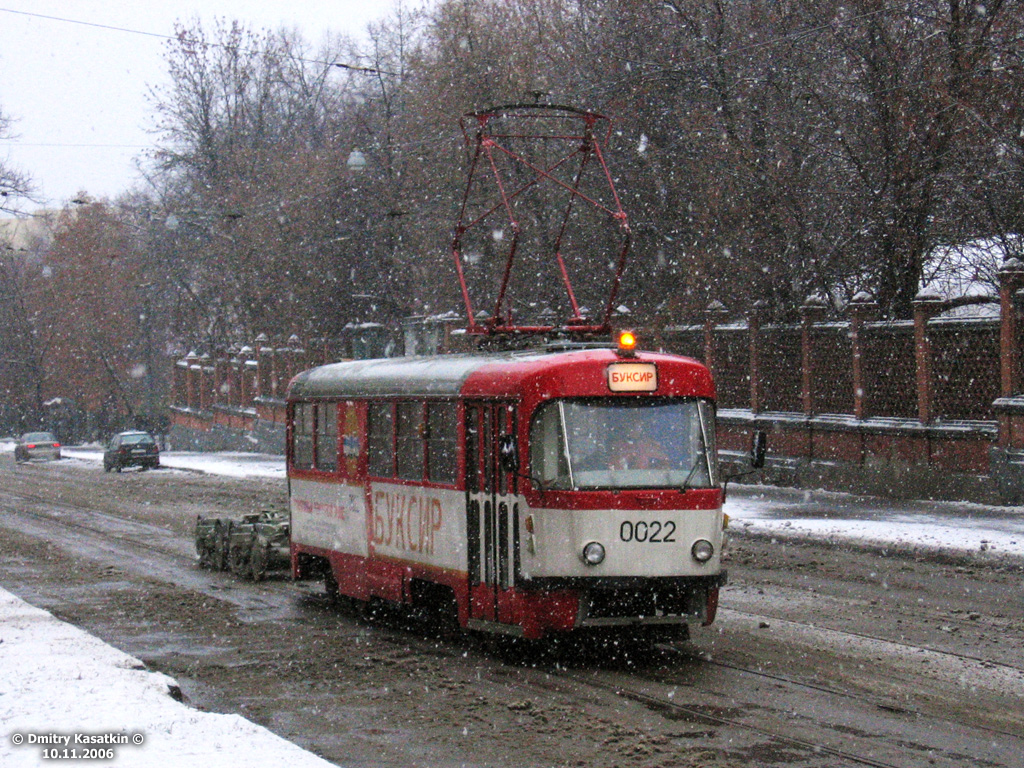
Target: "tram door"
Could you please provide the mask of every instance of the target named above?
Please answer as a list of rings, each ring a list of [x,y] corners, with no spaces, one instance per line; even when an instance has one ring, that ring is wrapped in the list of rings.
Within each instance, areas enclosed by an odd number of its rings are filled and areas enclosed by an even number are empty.
[[[467,404],[465,412],[468,563],[470,604],[470,619],[509,622],[514,620],[505,604],[503,593],[512,587],[518,564],[518,505],[516,501],[517,477],[501,466],[500,453],[503,442],[507,449],[516,424],[514,404],[504,402],[472,402]]]

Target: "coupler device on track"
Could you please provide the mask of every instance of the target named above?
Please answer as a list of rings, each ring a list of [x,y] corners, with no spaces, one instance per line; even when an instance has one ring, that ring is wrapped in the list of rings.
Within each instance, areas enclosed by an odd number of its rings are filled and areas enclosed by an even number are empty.
[[[290,525],[287,513],[282,511],[265,510],[258,513],[244,515],[241,520],[235,519],[197,516],[195,532],[196,549],[201,567],[217,570],[230,571],[238,577],[259,582],[271,571],[288,569],[290,562]]]

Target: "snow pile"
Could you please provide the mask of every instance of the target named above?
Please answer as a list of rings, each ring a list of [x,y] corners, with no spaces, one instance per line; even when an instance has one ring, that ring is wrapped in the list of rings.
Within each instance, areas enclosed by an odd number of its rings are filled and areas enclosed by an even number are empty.
[[[284,457],[275,455],[235,452],[209,452],[168,451],[160,453],[161,466],[218,475],[243,478],[252,477],[263,477],[284,479],[286,475]],[[98,462],[102,461],[103,455],[102,447],[63,447],[62,452],[65,457]]]
[[[88,760],[92,764],[154,768],[168,766],[206,768],[251,767],[328,768],[331,764],[240,716],[195,711],[171,697],[177,683],[165,675],[148,671],[140,661],[0,589],[0,755],[0,764],[8,768],[35,768],[90,750],[99,750],[100,760]],[[114,759],[104,758],[105,750],[113,750]]]
[[[199,471],[211,474],[235,477],[264,477],[285,479],[286,473],[284,457],[264,454],[222,452],[213,453],[169,452],[161,455],[161,462],[169,467]]]

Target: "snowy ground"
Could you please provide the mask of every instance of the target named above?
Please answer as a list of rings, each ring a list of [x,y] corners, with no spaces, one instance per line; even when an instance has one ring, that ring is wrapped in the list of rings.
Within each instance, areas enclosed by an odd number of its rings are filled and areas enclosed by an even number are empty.
[[[91,754],[100,759],[88,759],[89,764],[154,768],[165,766],[207,768],[251,766],[310,768],[333,765],[239,716],[195,711],[172,697],[176,682],[164,675],[147,671],[140,661],[0,589],[0,754],[0,766],[7,768],[33,768]],[[162,458],[167,466],[238,476],[285,476],[281,458],[226,454],[213,455],[169,453]],[[64,448],[71,460],[102,461],[102,451],[97,448]],[[75,743],[90,736],[121,743]],[[13,442],[0,440],[0,453],[13,451]],[[107,758],[105,750],[112,750],[113,759]]]
[[[140,662],[0,589],[0,765],[18,768],[52,763],[43,750],[63,750],[113,749],[115,757],[98,764],[139,767],[158,766],[324,766],[328,763],[239,716],[198,712],[172,699],[173,679],[146,670]],[[733,485],[726,506],[733,528],[785,538],[823,538],[1024,557],[1024,509],[941,502],[900,502],[834,493]],[[240,477],[285,477],[282,457],[250,454],[209,454],[173,451],[162,454],[161,462],[172,471],[196,471]],[[97,463],[103,459],[99,447],[64,448],[69,461]],[[75,744],[77,735],[109,736],[127,744]],[[13,450],[13,443],[0,441],[0,452]]]
[[[730,515],[732,528],[755,533],[768,533],[783,538],[818,538],[958,552],[983,552],[1000,556],[1024,557],[1024,508],[987,506],[962,502],[898,501],[846,494],[733,484],[724,510]],[[169,451],[160,455],[164,467],[238,477],[285,478],[283,457],[261,454]],[[64,455],[73,459],[100,462],[103,450],[97,446],[63,448]],[[13,443],[0,442],[0,452],[13,449]]]
[[[283,457],[263,454],[226,452],[210,453],[175,451],[166,451],[161,453],[160,460],[164,467],[204,472],[212,474],[236,477],[254,477],[285,478],[285,467]],[[74,459],[101,462],[103,450],[99,446],[62,447],[63,456]]]

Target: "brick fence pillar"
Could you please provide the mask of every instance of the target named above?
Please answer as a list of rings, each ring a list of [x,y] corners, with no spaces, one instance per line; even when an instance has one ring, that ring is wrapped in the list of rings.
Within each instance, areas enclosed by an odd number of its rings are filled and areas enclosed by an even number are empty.
[[[921,423],[929,423],[934,417],[933,393],[934,389],[931,340],[927,323],[945,308],[945,303],[940,295],[926,288],[918,293],[913,302],[916,371],[918,410],[918,418]]]
[[[207,411],[211,408],[214,391],[214,372],[209,353],[204,353],[200,358],[198,377],[199,379],[199,409],[203,411]]]
[[[817,293],[807,297],[800,309],[801,322],[801,400],[803,413],[807,416],[811,416],[815,413],[814,392],[814,365],[812,336],[813,324],[820,321],[824,317],[827,307],[827,301]]]
[[[239,363],[239,400],[238,405],[240,408],[247,409],[252,407],[253,403],[255,387],[254,376],[254,372],[248,362],[253,359],[253,352],[252,348],[246,345],[241,348],[238,355]]]
[[[866,381],[870,372],[865,370],[863,355],[864,338],[863,333],[864,324],[876,316],[878,307],[872,296],[866,292],[861,291],[854,296],[849,305],[850,318],[852,378],[854,411],[854,415],[857,420],[863,420],[867,414]]]
[[[255,398],[273,397],[272,378],[272,362],[271,357],[273,352],[269,345],[269,339],[266,334],[260,333],[255,340],[256,377]]]
[[[188,407],[188,363],[184,358],[176,362],[174,368],[173,380],[174,398],[173,404],[180,407]]]
[[[759,334],[762,317],[764,313],[765,305],[763,301],[756,301],[752,307],[748,317],[749,359],[750,385],[750,402],[751,412],[755,414],[759,412],[763,403],[763,390],[760,372]]]
[[[1024,493],[1020,490],[1022,478],[1019,474],[1008,470],[1006,459],[1007,453],[1021,451],[1021,436],[1024,423],[1024,402],[1020,396],[1022,392],[1021,351],[1019,342],[1024,302],[1024,263],[1014,257],[1005,261],[999,271],[1000,315],[1000,398],[994,403],[998,422],[998,447],[994,453],[994,471],[1001,480],[1001,494],[1008,503],[1024,503]]]
[[[708,368],[714,378],[716,372],[715,367],[715,344],[714,331],[716,326],[722,322],[727,315],[727,308],[719,301],[714,299],[708,306],[704,313],[703,337],[704,355],[704,363]]]
[[[198,355],[193,351],[187,355],[185,360],[186,366],[186,395],[185,404],[187,408],[195,410],[199,409],[199,399],[201,368]]]
[[[1020,393],[1022,389],[1020,359],[1021,351],[1018,343],[1021,318],[1016,297],[1017,291],[1024,287],[1024,265],[1017,258],[1010,258],[1005,261],[999,271],[1001,328],[1000,329],[1000,362],[1001,378],[1000,393],[1001,397],[1008,397]]]

